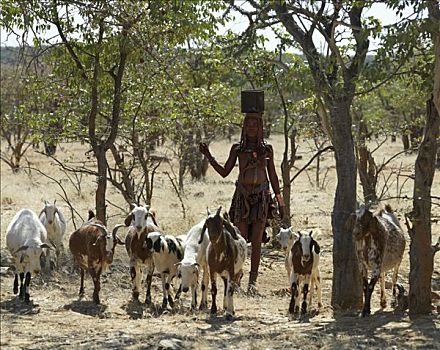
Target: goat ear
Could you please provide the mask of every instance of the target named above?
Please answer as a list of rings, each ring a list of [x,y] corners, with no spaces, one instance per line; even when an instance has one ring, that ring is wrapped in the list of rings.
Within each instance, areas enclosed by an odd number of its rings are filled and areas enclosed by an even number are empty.
[[[130,226],[133,219],[133,214],[130,212],[127,216],[124,221],[124,223],[126,227]]]
[[[130,203],[130,211],[131,211],[138,206],[137,205],[136,203],[135,203]]]
[[[219,216],[222,208],[222,206],[220,206],[217,211],[216,214],[216,216]]]
[[[314,248],[314,250],[316,254],[320,254],[320,247],[318,243],[314,240],[313,239],[312,245]]]
[[[207,216],[211,215],[211,213],[208,207],[206,208],[207,212]]]
[[[200,238],[198,242],[198,244],[201,244],[203,242],[204,234],[207,228],[206,224],[206,220],[205,223],[203,227],[202,228]]]
[[[39,246],[42,248],[52,249],[47,243],[43,243]]]
[[[301,232],[300,231],[296,231],[295,233],[294,231],[294,235],[296,239],[299,239],[301,236]]]
[[[117,244],[121,245],[125,245],[125,241],[124,243],[118,236],[115,236],[115,240]]]
[[[89,221],[95,217],[95,215],[93,211],[92,210],[88,210],[88,221]]]
[[[151,250],[153,246],[153,244],[151,238],[148,238],[148,236],[145,240],[144,244],[148,250]]]

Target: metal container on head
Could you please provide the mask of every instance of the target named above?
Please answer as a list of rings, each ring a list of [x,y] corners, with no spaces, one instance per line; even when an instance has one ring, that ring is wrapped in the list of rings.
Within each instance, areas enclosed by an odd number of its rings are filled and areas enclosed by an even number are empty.
[[[264,113],[264,90],[245,90],[241,92],[241,113]]]

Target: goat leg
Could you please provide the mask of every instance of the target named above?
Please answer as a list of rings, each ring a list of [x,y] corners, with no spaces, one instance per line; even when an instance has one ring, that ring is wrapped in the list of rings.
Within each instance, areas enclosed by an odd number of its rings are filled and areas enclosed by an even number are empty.
[[[291,299],[289,307],[289,312],[290,314],[294,314],[295,312],[295,301],[298,294],[298,290],[297,289],[298,287],[296,282],[292,282],[291,289]]]
[[[16,294],[18,293],[18,275],[16,272],[14,279],[13,289],[13,293]]]
[[[224,292],[223,305],[223,309],[226,311],[228,308],[228,281],[226,277],[222,277],[222,278],[224,285]]]
[[[85,289],[84,288],[84,278],[85,272],[83,268],[80,268],[80,285],[79,296],[83,296],[84,294]]]
[[[96,304],[100,304],[99,291],[100,293],[100,276],[101,272],[100,270],[96,271],[95,268],[91,267],[90,269],[89,267],[89,272],[92,278],[94,285],[93,300]]]
[[[25,289],[24,288],[24,282],[23,284],[24,278],[24,272],[21,272],[20,275],[20,287],[19,298],[22,299],[24,298]]]
[[[364,317],[371,314],[371,308],[370,306],[372,293],[374,289],[376,283],[378,279],[378,277],[377,276],[373,276],[370,281],[370,282],[365,289],[364,287],[365,294],[365,298],[364,307],[362,312],[362,316]]]
[[[25,282],[25,292],[24,299],[25,303],[29,303],[30,301],[30,287],[31,273],[29,272],[26,273]]]
[[[202,298],[201,296],[200,310],[203,310],[207,308],[207,288],[209,281],[209,277],[206,265],[204,268],[202,281],[201,288]]]
[[[307,280],[304,284],[303,291],[303,301],[301,307],[301,313],[304,314],[307,312],[307,297],[309,285],[308,281]],[[310,278],[309,276],[308,278]]]
[[[147,287],[146,290],[146,296],[145,303],[146,305],[150,305],[151,303],[151,286],[153,273],[149,271],[147,275],[146,282]]]
[[[216,278],[216,273],[212,271],[211,272],[211,291],[212,299],[211,314],[216,314],[217,312],[216,297],[217,293]]]

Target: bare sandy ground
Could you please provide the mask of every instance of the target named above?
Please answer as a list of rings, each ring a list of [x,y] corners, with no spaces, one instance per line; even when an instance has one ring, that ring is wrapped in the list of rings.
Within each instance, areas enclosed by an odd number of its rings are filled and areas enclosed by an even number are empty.
[[[373,295],[372,316],[360,319],[356,310],[342,313],[331,309],[332,257],[332,242],[330,218],[334,192],[334,163],[331,155],[326,155],[322,163],[322,179],[327,171],[326,185],[321,189],[314,185],[314,168],[303,174],[295,181],[292,202],[293,225],[299,229],[310,227],[320,227],[323,233],[319,239],[322,249],[321,268],[323,299],[323,308],[316,310],[316,299],[308,316],[291,318],[287,313],[289,298],[283,253],[266,245],[264,249],[258,284],[260,296],[250,297],[239,291],[235,296],[236,315],[234,321],[227,321],[221,311],[217,316],[211,316],[208,311],[189,311],[190,295],[184,295],[180,303],[174,309],[160,310],[161,290],[158,277],[153,279],[153,299],[157,306],[151,307],[131,301],[131,287],[125,248],[118,246],[113,267],[102,279],[101,305],[94,305],[91,300],[93,286],[89,276],[86,280],[86,295],[81,301],[78,297],[79,277],[72,267],[70,253],[66,252],[58,272],[34,278],[31,283],[31,305],[25,305],[12,293],[13,277],[10,273],[0,276],[1,344],[3,349],[253,349],[440,349],[440,318],[435,308],[432,315],[413,320],[405,313],[395,311],[390,307],[391,291],[387,289],[388,307],[380,310],[378,289]],[[157,210],[159,222],[168,233],[181,234],[203,218],[206,206],[214,209],[221,205],[228,208],[233,188],[234,174],[223,180],[210,169],[205,183],[186,182],[184,202],[188,215],[183,219],[180,204],[165,176],[158,175],[153,203]],[[13,174],[2,163],[1,173],[1,248],[5,247],[4,237],[7,225],[17,210],[25,206],[40,212],[43,198],[52,201],[56,198],[65,215],[69,217],[67,209],[57,194],[61,191],[53,182],[34,172],[30,176],[24,172]],[[83,177],[81,194],[76,193],[69,181],[48,159],[38,154],[33,153],[28,155],[32,166],[40,168],[63,183],[77,209],[85,216],[88,208],[93,208],[94,182],[92,177]],[[388,167],[388,171],[399,169],[401,173],[411,173],[415,155],[407,155],[397,159]],[[408,243],[398,282],[407,287],[409,268]],[[66,157],[71,154],[79,158],[84,157],[84,148],[78,144],[59,151],[59,157]],[[412,206],[409,200],[390,200],[400,217]],[[221,162],[227,155],[225,142],[216,142],[212,147],[214,154]],[[122,221],[125,213],[109,205],[110,226]],[[434,265],[433,291],[440,291],[440,264],[437,258]],[[400,145],[388,144],[379,159],[388,157],[400,150]],[[126,205],[115,190],[109,189],[109,196],[112,202],[122,207]],[[299,152],[305,157],[297,163],[299,169],[313,153],[304,145]],[[395,196],[400,184],[390,183],[390,196]],[[411,184],[407,183],[402,189],[401,195],[411,195]],[[438,196],[440,191],[437,170],[433,193]],[[440,234],[440,223],[433,224],[433,238]],[[65,243],[73,229],[73,222],[69,219]],[[246,288],[249,266],[247,262],[242,287]],[[281,150],[281,137],[270,140]],[[433,217],[440,217],[440,209],[433,208]],[[222,295],[217,295],[217,302],[222,306]],[[8,256],[2,251],[2,262]],[[440,301],[434,300],[435,307]]]

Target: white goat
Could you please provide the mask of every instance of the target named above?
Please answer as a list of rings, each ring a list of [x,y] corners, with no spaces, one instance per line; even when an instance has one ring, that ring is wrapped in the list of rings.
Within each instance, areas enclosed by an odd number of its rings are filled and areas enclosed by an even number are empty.
[[[287,276],[289,285],[290,286],[291,269],[291,265],[289,262],[289,254],[292,247],[295,241],[296,237],[293,232],[292,226],[288,227],[290,228],[280,228],[279,232],[276,236],[276,238],[279,242],[283,251],[285,252],[285,267],[287,272]]]
[[[45,227],[47,232],[48,241],[55,247],[56,252],[57,264],[58,264],[60,254],[64,251],[64,246],[63,241],[64,235],[66,231],[66,223],[65,219],[63,215],[56,206],[56,199],[53,204],[50,204],[46,201],[44,201],[44,207],[40,213],[39,218],[42,223]],[[51,264],[50,255],[48,255],[49,264]]]
[[[163,297],[162,308],[165,309],[168,302],[172,308],[174,305],[174,301],[170,293],[171,280],[177,275],[177,263],[181,261],[184,255],[184,246],[181,240],[171,235],[164,235],[159,232],[149,232],[145,240],[144,247],[152,253],[155,268],[161,276],[163,291]]]
[[[50,248],[46,242],[47,238],[47,233],[45,228],[40,221],[36,213],[29,209],[21,209],[14,217],[8,227],[6,233],[6,243],[7,247],[14,259],[15,263],[15,274],[13,290],[14,294],[18,294],[18,275],[20,275],[20,290],[19,297],[24,299],[27,304],[30,300],[29,287],[32,273],[38,274],[41,269],[40,262],[40,258],[43,252],[43,248]],[[23,286],[23,278],[25,278],[25,282]]]
[[[204,238],[201,244],[198,244],[205,224],[205,218],[202,221],[191,228],[186,236],[186,240],[184,242],[185,250],[183,260],[178,265],[178,277],[181,278],[181,290],[186,293],[191,288],[192,299],[191,308],[195,309],[197,305],[197,291],[199,283],[199,271],[203,269],[203,275],[201,288],[202,294],[200,309],[205,309],[207,306],[207,288],[209,281],[209,275],[206,257],[206,249],[209,243],[209,239],[207,233],[203,233]]]

